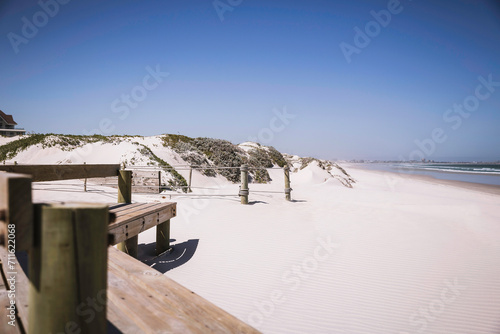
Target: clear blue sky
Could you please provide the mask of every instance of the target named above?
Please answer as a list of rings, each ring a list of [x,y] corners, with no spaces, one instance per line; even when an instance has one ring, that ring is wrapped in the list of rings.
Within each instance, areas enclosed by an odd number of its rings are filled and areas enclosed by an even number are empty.
[[[0,109],[13,116],[19,125],[29,131],[80,134],[86,133],[151,135],[167,133],[224,138],[236,143],[255,138],[282,151],[331,159],[400,159],[419,158],[449,160],[500,160],[500,6],[497,1],[433,0],[373,1],[308,1],[220,0],[215,8],[213,0],[119,1],[64,1],[55,8],[55,0],[43,0],[45,12],[37,1],[1,0],[0,9]],[[284,109],[295,117],[282,120],[275,115]],[[453,110],[453,105],[468,103],[469,110]],[[156,79],[148,74],[158,67],[161,73]],[[493,81],[486,87],[479,79]],[[380,14],[378,24],[371,12]]]

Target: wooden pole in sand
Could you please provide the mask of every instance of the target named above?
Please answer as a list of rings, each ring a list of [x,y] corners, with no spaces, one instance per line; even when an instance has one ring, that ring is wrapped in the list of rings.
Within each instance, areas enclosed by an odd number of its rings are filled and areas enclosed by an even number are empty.
[[[132,193],[132,171],[119,170],[118,179],[118,203],[123,203],[127,204],[131,203]],[[118,244],[117,247],[119,250],[124,252],[135,258],[137,257],[138,247],[138,236],[136,235]]]
[[[248,204],[248,197],[249,193],[248,184],[248,166],[247,164],[243,164],[240,168],[241,172],[241,184],[240,188],[239,195],[241,199],[241,204]]]
[[[285,193],[286,199],[287,201],[291,201],[291,190],[292,190],[290,186],[290,176],[289,171],[290,171],[288,166],[285,166],[284,168],[285,186]]]
[[[191,166],[190,169],[189,175],[188,188],[188,192],[190,193],[192,192],[191,188],[192,180],[192,172],[193,170]]]
[[[107,260],[109,212],[107,205],[85,203],[42,205],[35,205],[34,240],[33,246],[29,253],[29,324],[27,332],[31,334],[60,333],[105,333],[107,326],[106,314]]]
[[[84,181],[84,192],[87,192],[87,178],[85,178]],[[84,166],[86,163],[87,162],[84,162]]]
[[[158,193],[161,193],[162,189],[161,191],[161,171],[162,170],[158,171]]]

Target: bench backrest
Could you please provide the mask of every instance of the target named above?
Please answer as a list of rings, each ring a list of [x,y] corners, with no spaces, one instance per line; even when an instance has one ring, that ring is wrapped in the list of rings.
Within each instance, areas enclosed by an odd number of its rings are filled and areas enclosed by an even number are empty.
[[[4,171],[12,173],[28,174],[32,176],[32,182],[45,181],[50,181],[74,179],[78,179],[104,177],[117,176],[120,168],[120,164],[69,164],[67,165],[0,165],[0,171]]]

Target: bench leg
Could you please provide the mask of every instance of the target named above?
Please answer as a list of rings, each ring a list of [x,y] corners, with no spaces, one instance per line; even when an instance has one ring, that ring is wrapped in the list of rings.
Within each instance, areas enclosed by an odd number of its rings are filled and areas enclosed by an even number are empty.
[[[138,236],[134,236],[118,244],[117,247],[120,251],[124,252],[131,256],[135,258],[137,258],[138,248]]]
[[[163,223],[157,225],[156,230],[157,231],[156,236],[156,255],[158,255],[170,249],[170,220],[168,220]]]

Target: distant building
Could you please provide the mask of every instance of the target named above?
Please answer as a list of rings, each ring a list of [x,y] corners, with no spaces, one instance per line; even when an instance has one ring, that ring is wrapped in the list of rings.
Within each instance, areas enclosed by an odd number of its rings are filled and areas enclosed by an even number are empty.
[[[21,135],[25,134],[25,130],[21,128],[17,129],[14,126],[18,124],[14,121],[12,115],[8,115],[4,113],[4,112],[0,110],[0,135],[3,136],[12,137],[17,135]]]

